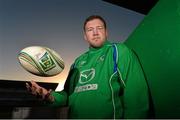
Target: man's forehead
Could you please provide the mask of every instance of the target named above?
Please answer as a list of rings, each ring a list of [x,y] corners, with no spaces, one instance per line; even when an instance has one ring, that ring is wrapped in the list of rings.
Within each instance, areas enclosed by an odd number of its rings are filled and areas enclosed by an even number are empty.
[[[93,26],[91,27],[96,26],[104,26],[104,23],[99,19],[94,19],[89,21],[88,21],[86,25],[86,27],[90,27]]]

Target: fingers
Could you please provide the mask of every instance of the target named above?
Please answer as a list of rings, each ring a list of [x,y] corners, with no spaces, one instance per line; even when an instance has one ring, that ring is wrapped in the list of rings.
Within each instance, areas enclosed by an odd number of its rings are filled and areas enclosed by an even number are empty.
[[[41,88],[40,91],[39,91],[43,99],[45,99],[46,93],[47,95],[49,91],[47,89],[43,88]]]
[[[28,91],[34,95],[37,95],[38,91],[38,90],[40,87],[36,82],[32,81],[29,82],[31,83],[26,83],[26,87]]]
[[[38,98],[40,98],[44,99],[46,94],[49,92],[51,92],[46,89],[40,86],[35,82],[34,81],[30,81],[30,83],[26,83],[26,87],[29,92],[34,95]]]
[[[32,81],[30,81],[32,87],[36,88],[40,88],[40,87],[36,82]]]
[[[29,84],[27,83],[26,82],[26,87],[29,92],[31,92],[31,88]]]

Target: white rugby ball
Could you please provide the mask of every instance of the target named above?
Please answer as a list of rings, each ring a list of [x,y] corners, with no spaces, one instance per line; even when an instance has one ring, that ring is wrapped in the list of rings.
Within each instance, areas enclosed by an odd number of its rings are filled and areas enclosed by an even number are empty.
[[[27,48],[22,49],[18,55],[18,59],[22,67],[29,72],[35,75],[41,76],[44,77],[48,77],[57,75],[57,74],[61,73],[65,66],[63,60],[59,54],[53,50],[49,48],[40,46],[31,46],[29,47],[25,47]]]

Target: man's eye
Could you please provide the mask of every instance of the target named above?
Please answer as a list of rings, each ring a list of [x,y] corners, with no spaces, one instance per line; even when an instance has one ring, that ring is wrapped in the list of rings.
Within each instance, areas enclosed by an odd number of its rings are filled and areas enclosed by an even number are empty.
[[[88,32],[93,31],[93,29],[87,29]]]
[[[100,27],[98,27],[96,28],[100,30],[104,28],[102,26],[98,26]]]

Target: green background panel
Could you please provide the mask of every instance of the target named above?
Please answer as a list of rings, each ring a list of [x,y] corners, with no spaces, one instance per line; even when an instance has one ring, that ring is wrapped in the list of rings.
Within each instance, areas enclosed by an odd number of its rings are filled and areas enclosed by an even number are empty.
[[[158,2],[144,19],[135,30],[129,37],[125,43],[129,47],[133,49],[137,55],[143,68],[149,86],[155,113],[155,118],[180,118],[180,0],[159,0]]]

